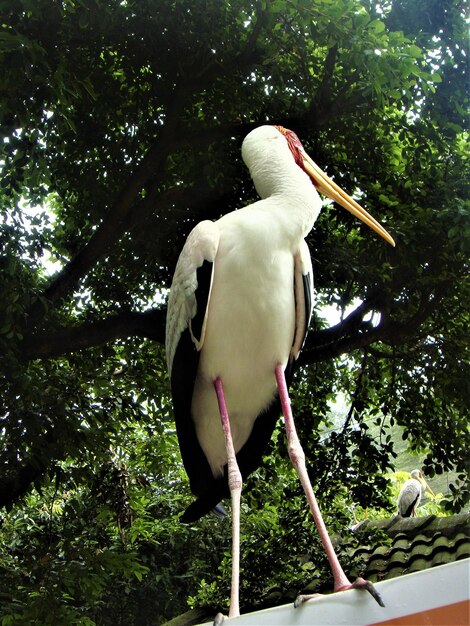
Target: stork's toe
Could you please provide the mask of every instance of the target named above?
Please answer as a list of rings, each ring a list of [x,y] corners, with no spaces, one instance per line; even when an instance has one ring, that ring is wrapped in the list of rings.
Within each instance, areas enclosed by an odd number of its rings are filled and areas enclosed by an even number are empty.
[[[225,619],[225,617],[222,613],[218,612],[214,619],[213,626],[222,626],[223,623]]]
[[[379,593],[371,581],[366,580],[362,578],[357,578],[354,582],[337,590],[338,591],[344,591],[350,589],[361,589],[369,592],[381,607],[384,607],[385,605]]]
[[[322,594],[314,593],[316,594],[306,594],[298,595],[294,602],[294,608],[298,607],[305,602],[309,601],[310,600],[315,599],[322,596]]]

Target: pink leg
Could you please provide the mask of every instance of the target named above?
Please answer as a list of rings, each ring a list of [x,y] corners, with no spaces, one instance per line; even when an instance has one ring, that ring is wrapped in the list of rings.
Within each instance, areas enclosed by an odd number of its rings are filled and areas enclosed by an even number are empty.
[[[354,583],[350,582],[340,564],[323,520],[307,471],[305,461],[305,455],[300,443],[295,427],[283,366],[278,364],[275,369],[275,374],[284,418],[288,444],[288,451],[291,461],[297,472],[306,496],[333,574],[335,591],[345,590],[351,588],[365,588],[372,594],[379,604],[383,605],[380,597],[370,582],[359,578]]]
[[[231,593],[229,617],[239,617],[239,583],[240,561],[240,505],[242,486],[242,477],[237,462],[231,434],[230,423],[221,379],[217,378],[214,382],[225,440],[226,451],[228,462],[228,482],[231,495],[232,507],[232,572]]]

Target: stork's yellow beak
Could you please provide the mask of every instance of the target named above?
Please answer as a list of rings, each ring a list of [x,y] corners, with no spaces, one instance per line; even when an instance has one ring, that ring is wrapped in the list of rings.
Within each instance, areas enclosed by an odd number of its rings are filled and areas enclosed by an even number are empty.
[[[435,497],[435,495],[431,488],[429,486],[424,478],[425,477],[420,477],[419,480],[423,488],[423,493],[427,491],[434,497]]]
[[[379,222],[375,219],[352,198],[345,192],[319,168],[317,164],[302,150],[303,165],[305,170],[312,179],[317,189],[323,194],[332,199],[366,224],[373,230],[393,246],[395,246],[395,241]]]

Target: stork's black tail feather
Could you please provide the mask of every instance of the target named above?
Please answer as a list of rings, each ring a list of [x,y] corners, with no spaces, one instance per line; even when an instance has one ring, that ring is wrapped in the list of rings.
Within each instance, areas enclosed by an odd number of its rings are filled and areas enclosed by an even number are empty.
[[[222,499],[230,496],[230,494],[227,481],[225,477],[221,477],[218,479],[214,479],[211,485],[211,488],[200,495],[186,510],[180,519],[184,523],[193,523],[214,509],[216,509],[216,515],[218,510],[220,511],[219,515],[224,516],[225,510],[219,504]],[[222,515],[222,509],[224,512]]]
[[[227,517],[227,513],[224,507],[221,503],[218,503],[212,510],[218,519],[223,519]]]
[[[402,517],[407,518],[412,517],[415,506],[417,506],[417,502],[418,502],[420,498],[420,494],[418,494],[408,507],[405,512],[402,513]]]

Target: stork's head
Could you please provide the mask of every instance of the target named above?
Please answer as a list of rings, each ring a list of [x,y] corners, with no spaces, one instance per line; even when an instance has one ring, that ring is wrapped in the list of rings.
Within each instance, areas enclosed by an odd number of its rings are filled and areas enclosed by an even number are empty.
[[[421,485],[424,493],[425,491],[429,491],[434,497],[434,493],[427,483],[425,479],[422,471],[418,469],[416,469],[411,471],[411,478],[412,478],[418,481]]]
[[[262,169],[267,170],[268,167],[274,167],[280,163],[288,164],[285,159],[269,159],[269,155],[272,151],[272,156],[290,152],[294,163],[307,174],[318,191],[332,199],[365,223],[389,243],[395,247],[395,242],[389,233],[366,211],[352,198],[347,194],[317,166],[315,162],[308,156],[296,134],[292,131],[280,126],[262,126],[249,133],[243,142],[242,155],[250,171],[255,182],[259,181],[257,187],[259,193],[263,197],[263,189],[258,189],[263,180],[263,176],[257,176]],[[271,175],[285,175],[289,172],[271,172]],[[278,138],[284,138],[284,142],[279,142]]]

